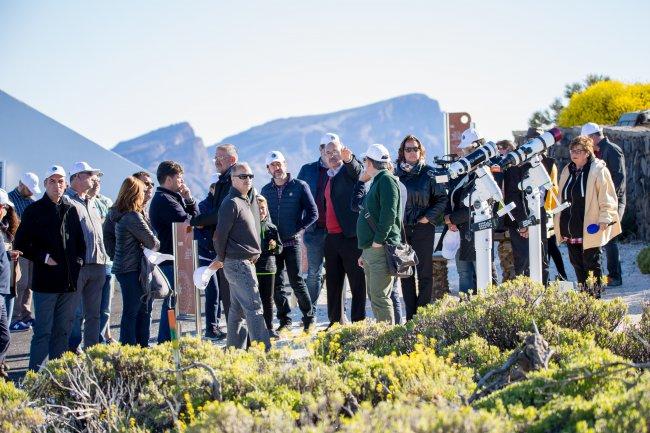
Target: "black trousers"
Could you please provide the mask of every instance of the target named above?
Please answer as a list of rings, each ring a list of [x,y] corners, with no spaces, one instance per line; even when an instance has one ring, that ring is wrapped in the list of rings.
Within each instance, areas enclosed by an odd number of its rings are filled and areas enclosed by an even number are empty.
[[[260,295],[262,303],[264,319],[268,330],[272,330],[273,310],[273,298],[275,279],[275,274],[258,274],[257,277]]]
[[[547,239],[548,251],[548,256],[552,259],[555,264],[557,270],[562,279],[568,280],[563,260],[561,253],[557,244],[555,234]]]
[[[602,273],[600,259],[601,252],[600,248],[591,248],[583,250],[583,244],[567,244],[568,248],[570,262],[574,267],[578,283],[585,287],[590,270],[597,279],[596,285],[599,286]]]
[[[347,238],[342,234],[327,234],[325,241],[324,250],[326,277],[328,318],[331,324],[340,322],[344,308],[342,301],[345,275],[347,275],[352,295],[351,310],[351,318],[353,322],[365,320],[366,292],[364,270],[357,264],[362,251],[358,247],[356,238]]]
[[[529,239],[522,237],[519,233],[517,228],[508,227],[512,247],[515,272],[515,276],[523,275],[530,276],[529,259]],[[549,270],[548,253],[548,247],[547,240],[545,235],[546,231],[545,224],[542,224],[541,233],[542,231],[542,248],[541,252],[542,262],[542,277],[544,286],[548,283]],[[546,219],[544,215],[542,220]]]
[[[292,246],[285,246],[281,254],[276,256],[276,260],[277,268],[274,294],[274,298],[277,309],[277,316],[281,325],[289,325],[293,322],[289,315],[290,311],[289,301],[290,293],[285,290],[285,281],[282,273],[286,269],[290,284],[298,301],[299,307],[303,315],[302,319],[304,324],[311,324],[314,319],[314,313],[312,303],[305,281],[300,273],[300,267],[302,258],[300,243]]]
[[[434,246],[435,230],[435,226],[429,223],[423,224],[419,224],[413,225],[405,226],[406,238],[406,242],[412,246],[416,253],[418,258],[417,273],[417,289],[416,286],[416,276],[401,279],[402,289],[406,312],[406,321],[411,320],[420,306],[424,306],[432,302],[433,279],[432,274],[433,270],[432,257]]]

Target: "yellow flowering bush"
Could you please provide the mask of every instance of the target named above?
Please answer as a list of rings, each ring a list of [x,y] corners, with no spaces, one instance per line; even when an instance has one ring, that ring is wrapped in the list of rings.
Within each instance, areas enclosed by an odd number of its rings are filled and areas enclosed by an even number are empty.
[[[581,92],[575,93],[571,98],[568,104],[560,113],[558,117],[558,124],[562,127],[578,126],[588,122],[595,122],[599,124],[610,125],[615,124],[620,116],[626,112],[642,110],[650,108],[650,83],[644,83],[628,84],[613,80],[597,82]]]

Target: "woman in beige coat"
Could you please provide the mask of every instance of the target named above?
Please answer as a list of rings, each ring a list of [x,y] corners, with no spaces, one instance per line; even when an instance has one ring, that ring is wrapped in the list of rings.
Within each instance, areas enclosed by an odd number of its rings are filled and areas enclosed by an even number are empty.
[[[621,233],[621,227],[617,211],[618,202],[613,182],[609,171],[603,161],[595,157],[591,138],[584,136],[578,136],[571,141],[570,146],[571,163],[564,167],[560,177],[559,187],[561,203],[568,202],[572,205],[555,216],[554,221],[558,239],[567,242],[570,260],[575,270],[578,282],[586,288],[586,281],[591,271],[597,279],[596,286],[599,287],[601,278],[600,250],[610,239]]]

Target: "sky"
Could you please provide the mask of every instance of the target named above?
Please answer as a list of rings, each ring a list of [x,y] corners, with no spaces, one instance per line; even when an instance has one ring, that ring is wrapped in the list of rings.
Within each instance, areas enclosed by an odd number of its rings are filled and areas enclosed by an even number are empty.
[[[38,1],[0,0],[0,89],[107,148],[157,128],[187,120],[207,145],[219,142],[222,138],[277,118],[324,113],[359,106],[409,93],[424,93],[438,101],[444,111],[468,111],[487,140],[508,138],[513,130],[524,129],[531,114],[562,94],[565,84],[582,80],[590,73],[605,74],[625,82],[650,81],[650,56],[644,50],[650,37],[650,1],[631,0],[607,1],[460,1],[310,1],[199,1],[122,1]]]

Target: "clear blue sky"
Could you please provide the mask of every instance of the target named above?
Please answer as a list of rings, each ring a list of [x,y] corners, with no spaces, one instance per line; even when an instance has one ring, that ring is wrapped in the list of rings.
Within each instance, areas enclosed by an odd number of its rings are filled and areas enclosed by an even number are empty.
[[[546,106],[561,93],[565,83],[583,79],[589,73],[602,73],[624,81],[650,81],[650,55],[645,51],[650,37],[650,1],[505,1],[492,4],[486,1],[404,1],[146,1],[0,1],[0,88],[106,147],[169,124],[188,120],[207,144],[274,118],[322,113],[366,104],[405,93],[422,92],[439,101],[444,111],[468,110],[489,140],[507,137],[512,129],[524,128],[532,111]]]

